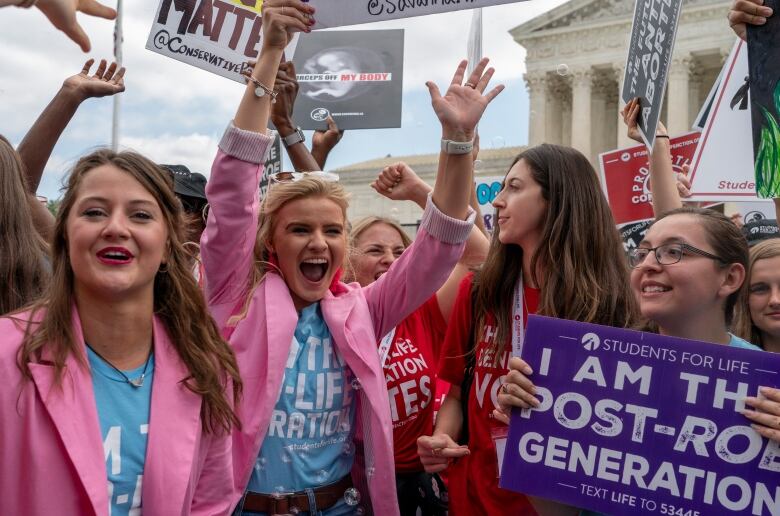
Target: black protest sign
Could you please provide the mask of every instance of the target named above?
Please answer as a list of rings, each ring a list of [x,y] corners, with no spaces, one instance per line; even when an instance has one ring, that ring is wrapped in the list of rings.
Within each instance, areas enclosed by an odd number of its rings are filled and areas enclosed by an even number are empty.
[[[281,140],[278,134],[274,132],[275,136],[275,139],[270,149],[266,160],[264,164],[264,168],[260,183],[261,198],[266,196],[269,182],[269,177],[273,174],[281,172],[282,161],[281,146]]]
[[[401,128],[402,87],[403,81],[403,30],[395,30],[333,31],[315,32],[302,37],[298,45],[294,59],[299,89],[293,116],[295,121],[302,129],[327,129],[326,118],[331,115],[341,130],[384,128]]]
[[[637,0],[635,11],[621,99],[626,103],[639,96],[641,106],[638,124],[641,135],[646,145],[652,149],[655,139],[655,133],[662,109],[663,100],[682,2],[681,0]]]
[[[750,101],[753,136],[755,183],[758,197],[766,199],[780,197],[780,14],[776,13],[780,5],[780,0],[764,0],[764,5],[773,8],[776,14],[768,18],[766,24],[758,26],[748,26],[748,53]]]

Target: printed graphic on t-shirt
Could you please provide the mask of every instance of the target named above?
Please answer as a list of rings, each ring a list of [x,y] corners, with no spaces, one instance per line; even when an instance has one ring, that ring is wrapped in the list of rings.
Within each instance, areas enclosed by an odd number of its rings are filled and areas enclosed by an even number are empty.
[[[498,394],[508,368],[508,362],[511,356],[511,352],[505,348],[497,362],[496,353],[493,348],[497,329],[494,325],[485,325],[484,331],[480,339],[480,343],[476,351],[477,355],[475,365],[473,382],[478,406],[483,411],[486,406],[489,411],[488,417],[493,418],[492,410],[498,406]],[[490,404],[485,405],[486,399]]]
[[[351,471],[354,458],[353,431],[355,413],[350,371],[337,352],[327,327],[321,315],[318,303],[303,309],[291,344],[280,394],[270,420],[267,434],[263,442],[249,485],[251,491],[265,493],[297,491],[337,482]]]
[[[396,339],[390,350],[384,369],[390,402],[391,417],[395,428],[402,426],[417,418],[420,412],[426,408],[432,400],[432,381],[429,374],[430,368],[422,352],[408,339]]]

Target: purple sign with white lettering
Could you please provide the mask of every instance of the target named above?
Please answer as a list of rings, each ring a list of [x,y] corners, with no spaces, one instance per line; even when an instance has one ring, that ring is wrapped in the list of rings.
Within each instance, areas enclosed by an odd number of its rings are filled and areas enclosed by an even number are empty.
[[[777,387],[780,383],[780,355],[603,326],[530,315],[521,357],[534,369],[533,379],[541,405],[533,410],[514,410],[499,484],[504,488],[608,514],[647,514],[689,516],[737,514],[780,515],[780,444],[763,438],[751,428],[749,420],[741,414],[746,396],[757,396],[760,386]]]

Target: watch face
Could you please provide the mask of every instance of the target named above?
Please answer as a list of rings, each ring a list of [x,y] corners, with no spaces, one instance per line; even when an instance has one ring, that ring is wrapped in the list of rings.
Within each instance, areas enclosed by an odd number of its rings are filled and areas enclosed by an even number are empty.
[[[254,92],[257,97],[262,97],[265,95],[265,91],[260,87],[256,87]]]

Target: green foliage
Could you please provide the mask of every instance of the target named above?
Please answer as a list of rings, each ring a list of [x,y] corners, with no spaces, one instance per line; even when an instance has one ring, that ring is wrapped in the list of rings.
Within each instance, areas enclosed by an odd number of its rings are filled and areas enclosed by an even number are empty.
[[[48,200],[46,205],[48,210],[51,212],[54,217],[56,217],[59,209],[60,204],[62,199],[57,199],[53,200]]]
[[[774,115],[763,106],[759,106],[766,122],[765,126],[761,130],[759,146],[755,162],[756,189],[760,198],[773,198],[780,197],[780,125]],[[774,91],[774,97],[775,111],[780,115],[780,80]]]

